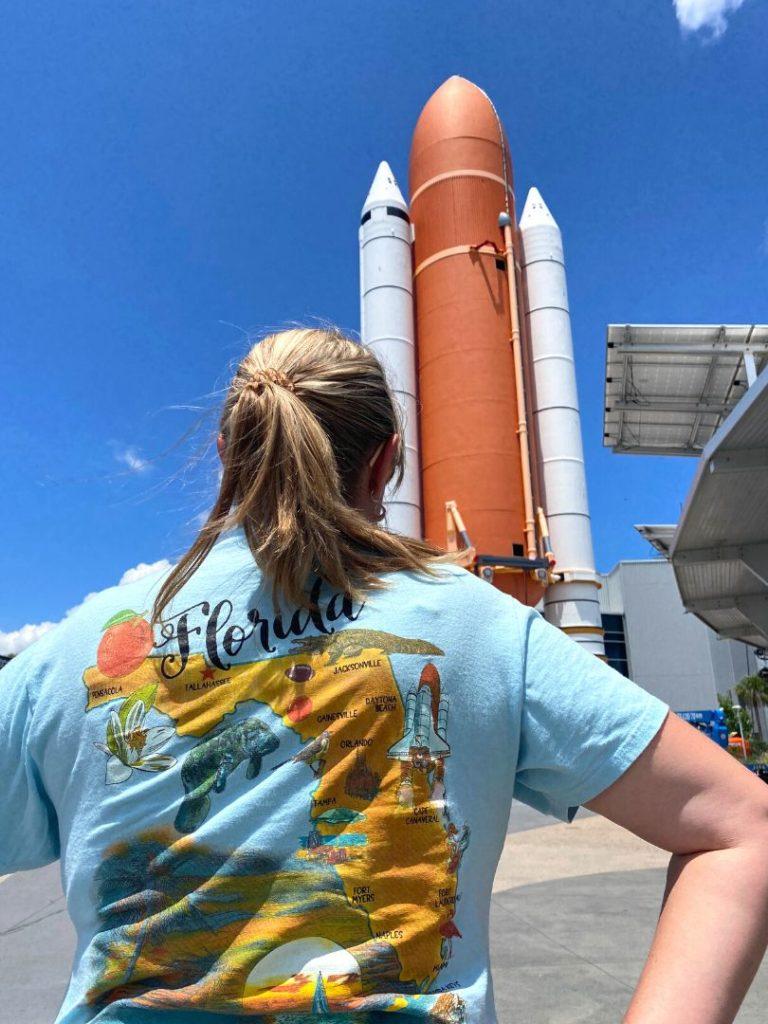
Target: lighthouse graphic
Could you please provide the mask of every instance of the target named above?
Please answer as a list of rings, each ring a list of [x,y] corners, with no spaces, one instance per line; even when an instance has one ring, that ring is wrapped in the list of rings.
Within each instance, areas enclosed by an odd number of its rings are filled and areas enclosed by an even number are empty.
[[[318,1015],[323,1015],[328,1013],[330,1008],[326,996],[322,973],[320,972],[317,977],[316,985],[313,998],[312,1013]]]

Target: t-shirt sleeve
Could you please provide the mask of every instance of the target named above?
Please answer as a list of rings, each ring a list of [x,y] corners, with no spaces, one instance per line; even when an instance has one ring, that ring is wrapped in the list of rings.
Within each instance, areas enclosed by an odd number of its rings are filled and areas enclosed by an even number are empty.
[[[573,820],[578,807],[597,796],[625,772],[658,733],[670,707],[585,650],[536,612],[531,610],[526,628],[524,666],[524,686],[514,796],[531,807],[569,822]]]
[[[38,867],[56,860],[59,855],[59,837],[57,817],[51,801],[44,787],[34,753],[34,708],[30,693],[30,676],[35,674],[35,661],[26,652],[9,663],[0,673],[0,821],[0,874]]]

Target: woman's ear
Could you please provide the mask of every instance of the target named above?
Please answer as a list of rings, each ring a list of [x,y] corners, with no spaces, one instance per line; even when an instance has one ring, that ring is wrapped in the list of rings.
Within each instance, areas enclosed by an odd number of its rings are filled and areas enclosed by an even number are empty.
[[[220,459],[223,464],[226,446],[225,441],[223,434],[219,433],[217,439],[217,451]]]
[[[381,500],[386,486],[393,474],[395,462],[400,444],[400,436],[395,433],[385,442],[380,445],[369,462],[370,472],[369,478],[371,495]]]

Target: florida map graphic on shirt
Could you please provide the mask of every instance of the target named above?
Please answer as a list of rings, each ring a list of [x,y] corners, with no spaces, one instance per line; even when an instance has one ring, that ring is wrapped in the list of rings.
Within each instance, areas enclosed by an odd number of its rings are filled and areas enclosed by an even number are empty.
[[[466,1020],[463,999],[440,980],[462,935],[455,921],[462,857],[471,839],[468,824],[452,819],[449,802],[451,750],[449,703],[441,689],[441,649],[423,639],[354,626],[354,614],[346,604],[337,614],[349,623],[316,635],[291,635],[289,646],[258,661],[233,662],[245,634],[233,625],[202,653],[190,653],[187,612],[164,627],[157,643],[146,617],[127,608],[106,622],[93,665],[84,672],[86,714],[104,725],[92,757],[104,759],[104,786],[123,789],[161,773],[176,790],[166,823],[129,835],[106,850],[93,881],[101,928],[92,945],[88,1003],[95,1009],[121,998],[148,1008],[258,1014],[273,1024],[292,1024],[312,1013],[325,1020],[390,1019],[392,1011],[452,1024]],[[283,801],[303,800],[292,848],[271,848],[258,840],[258,820],[253,821],[253,839],[223,846],[227,827],[244,815],[268,813],[278,819]],[[248,800],[252,787],[262,787],[260,800]]]

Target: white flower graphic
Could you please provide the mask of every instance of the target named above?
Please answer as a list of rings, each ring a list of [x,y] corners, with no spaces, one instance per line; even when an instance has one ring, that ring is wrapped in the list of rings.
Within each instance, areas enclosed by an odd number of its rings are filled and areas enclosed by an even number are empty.
[[[147,709],[142,700],[137,700],[130,708],[123,724],[117,712],[112,709],[107,723],[106,744],[95,743],[96,747],[107,755],[106,784],[117,784],[127,781],[134,769],[150,772],[164,771],[176,764],[176,758],[157,753],[175,733],[174,727],[158,726],[145,728]]]

